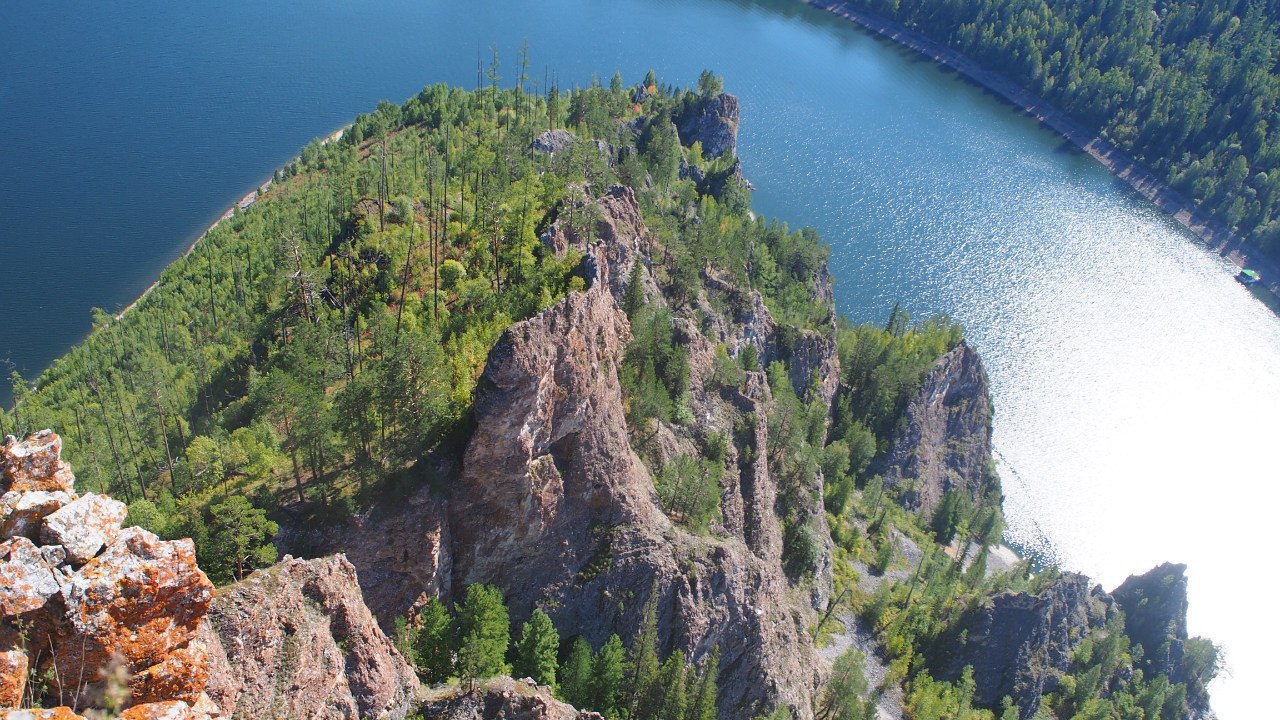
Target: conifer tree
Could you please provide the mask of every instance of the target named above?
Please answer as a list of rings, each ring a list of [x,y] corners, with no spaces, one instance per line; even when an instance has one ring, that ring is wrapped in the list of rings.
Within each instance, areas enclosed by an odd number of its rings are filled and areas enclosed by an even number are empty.
[[[590,707],[607,716],[617,716],[619,699],[626,668],[625,652],[621,638],[614,633],[596,655],[592,667],[592,687]]]
[[[645,607],[643,621],[630,649],[629,657],[630,679],[628,704],[632,718],[652,717],[653,705],[652,690],[658,679],[659,671],[659,661],[657,653],[657,644],[658,636],[656,607],[657,591],[655,586]]]
[[[555,687],[558,664],[557,654],[560,642],[560,637],[549,616],[542,609],[535,609],[528,620],[522,627],[522,636],[517,646],[517,658],[516,675],[533,678],[538,684]]]
[[[510,642],[510,619],[500,591],[494,587],[479,584],[468,587],[465,601],[458,612],[458,624],[461,640],[458,658],[458,668],[462,677],[467,680],[483,679],[508,672],[505,656]]]
[[[591,646],[580,635],[572,645],[568,656],[561,669],[560,696],[564,701],[582,710],[591,706],[591,690],[593,666]]]
[[[433,683],[440,683],[452,676],[454,668],[454,656],[457,640],[457,630],[456,625],[449,611],[441,601],[436,598],[431,598],[419,613],[418,619],[419,625],[415,640],[414,653],[418,672],[425,681]]]
[[[685,717],[687,700],[686,691],[685,657],[682,651],[677,650],[671,654],[661,666],[653,690],[655,700],[651,713],[641,717],[651,720],[665,720]]]
[[[685,715],[685,720],[715,720],[717,713],[716,695],[719,658],[719,646],[714,646],[704,662],[695,682],[691,683],[691,693]]]

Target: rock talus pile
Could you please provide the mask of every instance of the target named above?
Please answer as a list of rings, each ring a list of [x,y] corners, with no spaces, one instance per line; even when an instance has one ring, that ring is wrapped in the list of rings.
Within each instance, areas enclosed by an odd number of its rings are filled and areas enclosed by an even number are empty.
[[[59,720],[78,718],[77,709],[91,707],[109,686],[108,672],[128,687],[128,707],[121,717],[130,720],[208,720],[222,715],[204,691],[208,678],[208,650],[196,633],[213,597],[213,586],[197,565],[191,540],[163,541],[142,528],[122,528],[126,505],[103,495],[75,493],[75,477],[61,457],[60,436],[46,429],[21,441],[9,436],[0,450],[0,708],[33,708],[28,710],[0,710],[0,719],[25,717]],[[59,706],[40,710],[40,704]]]

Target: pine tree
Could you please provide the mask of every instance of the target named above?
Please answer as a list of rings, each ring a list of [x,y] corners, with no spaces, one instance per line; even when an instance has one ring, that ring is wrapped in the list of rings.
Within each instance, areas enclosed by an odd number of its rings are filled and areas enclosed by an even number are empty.
[[[643,275],[644,270],[642,261],[638,257],[634,263],[623,299],[623,308],[629,319],[634,321],[640,311],[645,306]]]
[[[558,664],[557,656],[560,642],[560,637],[549,616],[540,609],[535,609],[530,618],[522,627],[522,636],[517,646],[517,656],[516,675],[533,678],[538,684],[555,687]]]
[[[591,646],[580,635],[574,642],[567,658],[561,669],[560,696],[564,701],[581,709],[590,708],[592,701],[591,689],[593,668]],[[591,708],[602,712],[606,708]]]
[[[701,670],[696,679],[696,683],[690,683],[692,689],[685,715],[685,720],[715,720],[717,713],[716,695],[719,658],[719,646],[714,646],[704,662]]]
[[[457,627],[448,610],[442,602],[432,597],[418,614],[419,628],[417,632],[414,647],[414,655],[419,674],[426,682],[437,683],[443,682],[453,675],[454,667],[454,654],[457,642]]]
[[[626,668],[625,652],[621,638],[614,633],[596,655],[592,666],[591,707],[608,716],[615,716],[618,712],[619,698]]]
[[[643,621],[630,649],[629,657],[630,675],[630,696],[627,703],[632,718],[651,717],[653,705],[651,696],[653,687],[658,680],[659,662],[657,651],[658,634],[656,608],[657,592],[655,587],[645,608]]]
[[[458,661],[460,675],[467,680],[483,679],[508,672],[505,658],[510,639],[510,619],[500,591],[494,587],[476,584],[468,588],[465,601],[458,612],[458,623],[461,639]]]
[[[677,650],[670,655],[660,668],[654,691],[655,702],[652,714],[645,716],[651,720],[663,720],[683,718],[685,716],[687,700],[686,691],[685,657],[682,651]]]

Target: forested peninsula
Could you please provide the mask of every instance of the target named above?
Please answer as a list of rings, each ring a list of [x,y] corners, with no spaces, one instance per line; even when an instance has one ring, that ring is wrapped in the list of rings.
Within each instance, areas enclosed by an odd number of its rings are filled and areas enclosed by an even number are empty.
[[[1034,567],[1001,547],[1003,494],[990,446],[993,410],[982,360],[947,316],[918,320],[893,307],[883,325],[855,325],[836,314],[825,246],[814,231],[756,217],[736,146],[741,107],[710,71],[690,90],[645,79],[528,93],[522,53],[512,86],[502,86],[497,59],[476,91],[432,85],[402,104],[384,102],[333,140],[312,142],[255,199],[214,227],[126,314],[98,314],[95,331],[31,384],[15,376],[15,402],[0,422],[0,652],[0,707],[44,708],[35,718],[619,718],[629,720],[945,718],[1205,718],[1219,658],[1212,641],[1187,637],[1185,568],[1165,564],[1106,592],[1081,575]]]
[[[1091,154],[1145,196],[1237,263],[1261,268],[1273,292],[1280,290],[1280,129],[1276,103],[1280,96],[1280,9],[1274,2],[1231,0],[1205,2],[1109,1],[1078,3],[1049,0],[927,2],[919,0],[810,0],[810,4],[832,11],[956,69],[1026,110]],[[930,39],[962,55],[927,46]]]

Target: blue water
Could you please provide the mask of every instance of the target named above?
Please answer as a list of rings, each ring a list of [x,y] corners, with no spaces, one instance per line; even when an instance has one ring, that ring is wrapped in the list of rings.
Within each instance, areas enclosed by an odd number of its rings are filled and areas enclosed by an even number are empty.
[[[1098,579],[1107,589],[1165,559],[1190,563],[1191,629],[1225,643],[1233,675],[1215,684],[1215,704],[1223,719],[1255,716],[1265,704],[1272,650],[1280,641],[1270,624],[1255,553],[1269,548],[1269,509],[1276,505],[1273,419],[1280,404],[1280,319],[1231,280],[1231,268],[1061,140],[962,80],[798,2],[634,0],[563,0],[534,4],[429,0],[191,3],[77,0],[57,3],[7,3],[0,13],[0,357],[31,377],[85,334],[93,305],[115,311],[130,302],[211,222],[312,138],[327,134],[383,98],[402,100],[430,82],[474,85],[477,54],[500,48],[508,81],[520,41],[530,41],[533,81],[552,75],[565,87],[620,72],[632,83],[653,67],[663,82],[692,83],[703,68],[717,69],[743,101],[741,148],[759,212],[816,227],[830,244],[840,310],[859,320],[881,320],[898,298],[916,315],[946,311],[963,321],[988,364],[997,408],[996,446],[1008,496],[1011,539]]]

